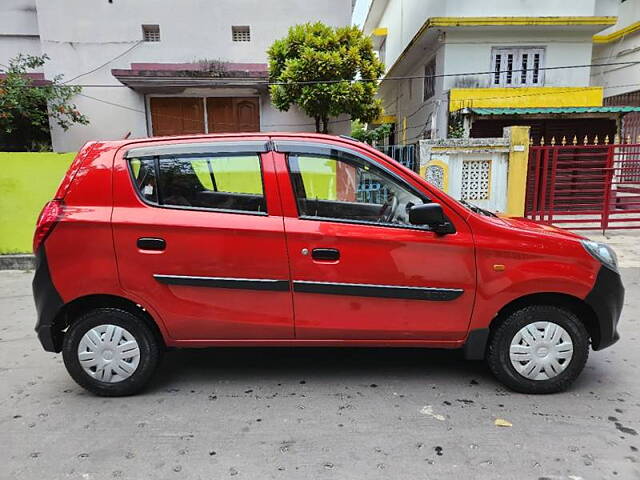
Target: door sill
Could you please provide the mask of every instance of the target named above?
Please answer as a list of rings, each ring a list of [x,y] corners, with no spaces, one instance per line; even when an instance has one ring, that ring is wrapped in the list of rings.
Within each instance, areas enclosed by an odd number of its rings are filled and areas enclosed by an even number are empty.
[[[351,339],[324,339],[320,340],[314,339],[217,339],[215,340],[173,340],[168,346],[174,347],[193,348],[220,347],[396,347],[443,348],[450,349],[461,348],[464,344],[464,340],[428,340],[412,339],[408,340],[404,339],[400,340],[370,339],[365,340]]]

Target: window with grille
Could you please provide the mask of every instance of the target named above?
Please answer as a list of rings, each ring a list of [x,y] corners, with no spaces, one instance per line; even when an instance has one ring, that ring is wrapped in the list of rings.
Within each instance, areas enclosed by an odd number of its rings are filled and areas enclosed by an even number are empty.
[[[544,66],[544,48],[494,48],[492,52],[492,66],[491,85],[497,87],[520,86],[541,86],[544,82],[544,72],[542,69]]]
[[[232,26],[232,40],[235,42],[247,42],[251,41],[250,28],[249,26]]]
[[[160,30],[159,25],[142,25],[143,39],[146,42],[160,42]]]
[[[142,39],[146,42],[160,42],[160,25],[142,25]]]
[[[491,160],[464,160],[462,166],[462,173],[461,200],[488,200],[490,192]]]
[[[433,59],[425,66],[424,75],[423,100],[423,102],[435,95],[435,72],[436,66],[435,59]]]

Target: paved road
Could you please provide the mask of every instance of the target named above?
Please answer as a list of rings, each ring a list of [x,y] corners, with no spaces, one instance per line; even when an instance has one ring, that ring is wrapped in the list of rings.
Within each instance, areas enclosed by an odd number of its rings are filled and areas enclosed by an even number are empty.
[[[407,350],[345,349],[228,349],[169,352],[150,390],[139,396],[121,399],[97,398],[83,391],[67,376],[59,356],[42,351],[32,331],[35,315],[30,294],[31,273],[0,271],[0,479],[184,479],[413,479],[557,479],[640,479],[640,347],[640,269],[625,269],[624,274],[628,295],[621,328],[622,340],[612,349],[593,354],[581,378],[568,393],[548,396],[527,396],[508,392],[492,378],[482,362],[465,362],[454,352]],[[495,427],[496,418],[507,419],[513,427]]]

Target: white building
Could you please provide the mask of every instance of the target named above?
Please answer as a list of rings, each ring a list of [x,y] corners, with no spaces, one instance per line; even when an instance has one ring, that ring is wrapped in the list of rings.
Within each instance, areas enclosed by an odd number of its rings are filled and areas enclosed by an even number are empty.
[[[295,24],[320,21],[333,26],[349,25],[352,0],[327,0],[320,2],[301,0],[277,0],[269,2],[250,0],[183,0],[179,2],[167,0],[3,0],[0,4],[0,63],[4,64],[18,53],[47,54],[51,59],[39,74],[48,80],[61,73],[66,81],[84,86],[81,94],[74,99],[80,111],[89,117],[90,125],[75,126],[65,132],[52,124],[52,142],[55,151],[74,151],[90,139],[114,139],[163,134],[236,131],[314,130],[313,120],[295,109],[281,113],[272,107],[264,81],[267,77],[266,50],[275,39],[285,36],[289,27]],[[347,133],[351,127],[347,118],[338,118],[329,125],[332,133]]]
[[[615,133],[617,120],[621,114],[600,111],[603,104],[603,82],[592,82],[591,71],[593,36],[616,24],[619,0],[581,0],[577,2],[562,2],[555,0],[533,0],[480,2],[472,0],[372,0],[363,28],[374,40],[375,46],[387,66],[379,91],[386,111],[382,121],[395,123],[396,143],[413,143],[422,138],[447,137],[451,125],[465,129],[466,136],[500,136],[503,125],[530,124],[534,137],[577,136]],[[581,107],[595,107],[596,112],[584,113]],[[579,107],[578,111],[569,111],[567,107]],[[533,114],[524,109],[539,108]],[[627,0],[636,5],[639,0]]]
[[[631,0],[611,1],[616,4],[616,14],[618,19],[616,24],[604,30],[594,37],[593,64],[637,62],[607,67],[593,67],[591,80],[592,84],[604,86],[605,105],[626,105],[640,107],[640,0]],[[640,113],[632,113],[624,117],[624,124],[623,135],[640,144]]]

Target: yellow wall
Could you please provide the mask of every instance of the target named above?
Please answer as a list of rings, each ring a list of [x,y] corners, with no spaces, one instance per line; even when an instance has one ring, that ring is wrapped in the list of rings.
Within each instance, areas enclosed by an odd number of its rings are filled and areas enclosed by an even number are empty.
[[[62,154],[48,152],[42,153],[20,152],[0,152],[0,254],[15,253],[27,253],[31,251],[33,234],[37,217],[45,203],[51,200],[56,190],[74,157],[76,153]]]
[[[450,101],[449,108],[451,112],[466,108],[511,108],[534,107],[572,107],[603,106],[603,87],[515,87],[513,88],[455,88],[450,90]]]

